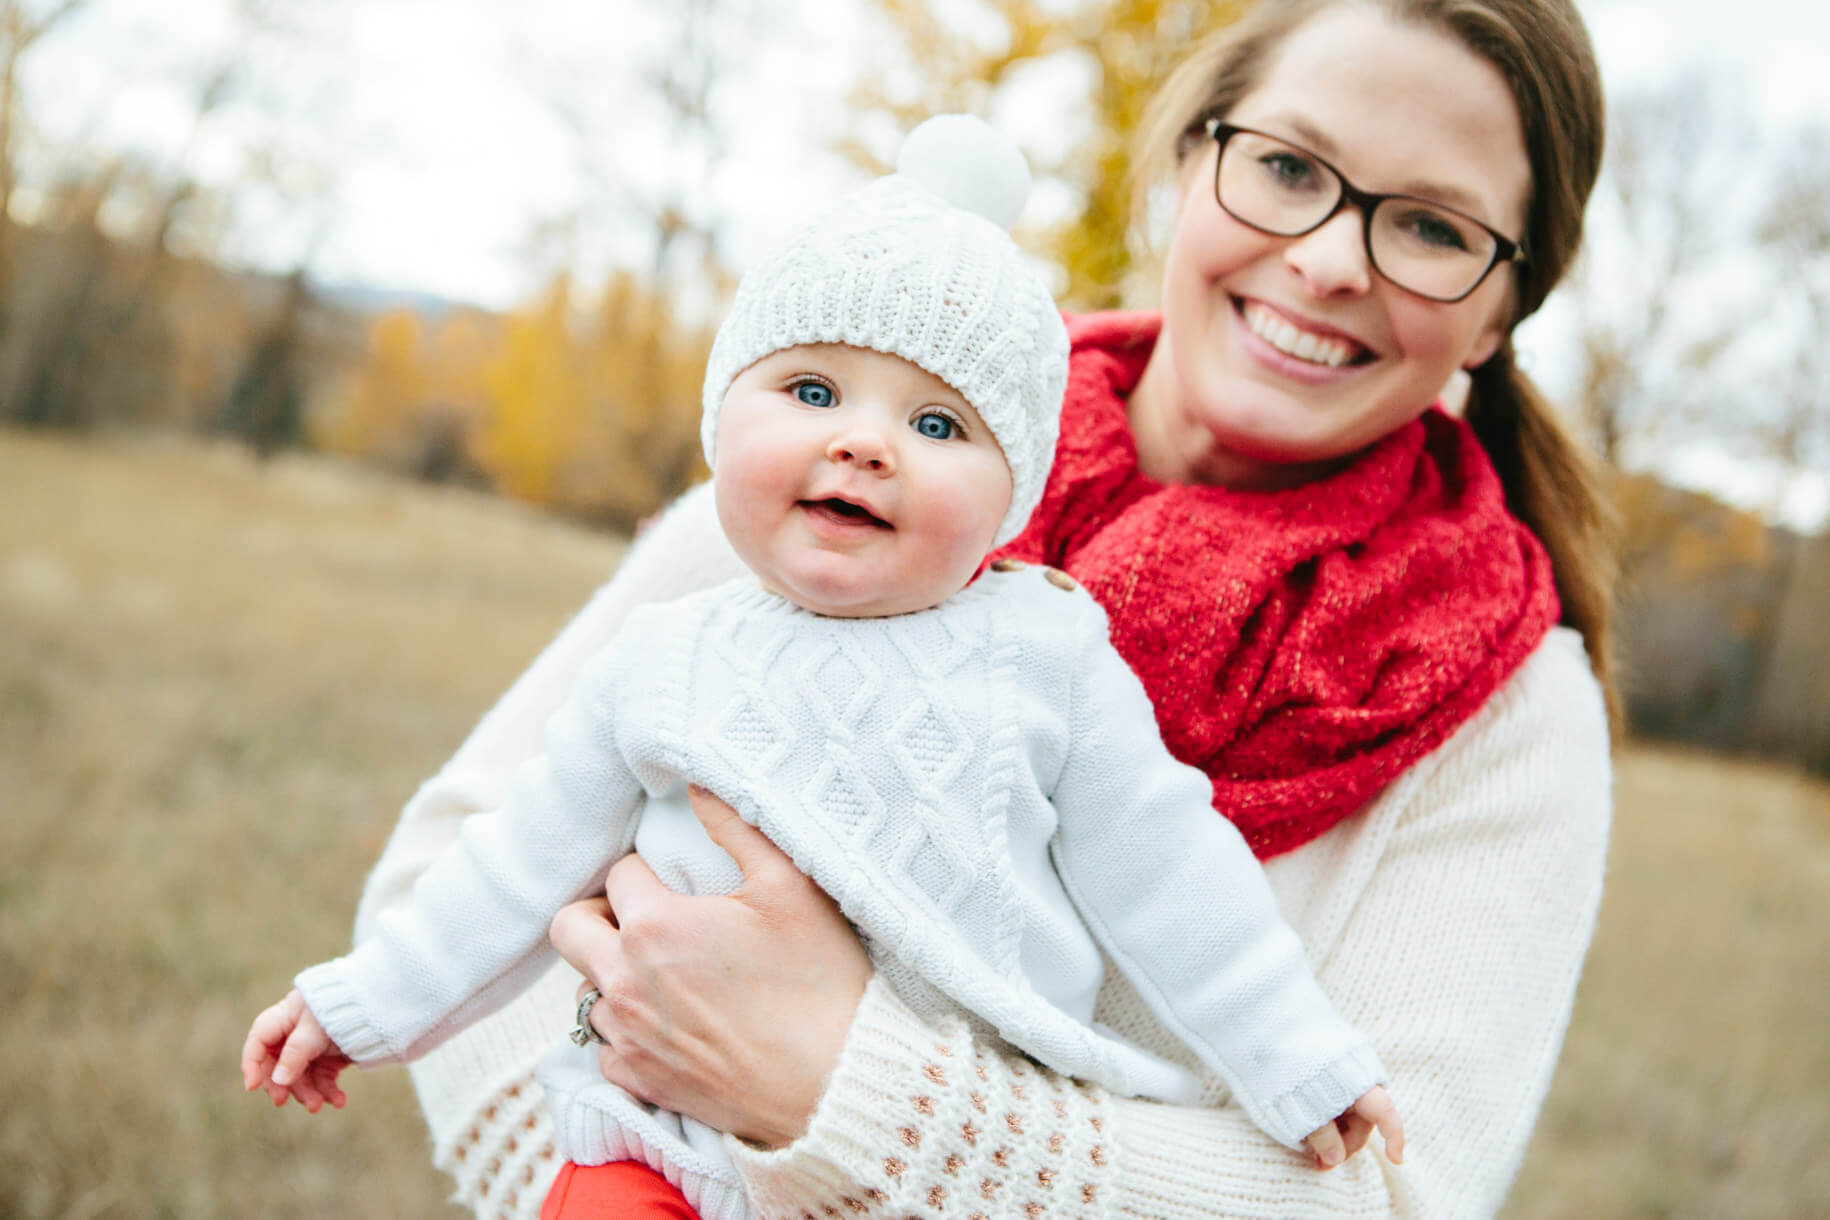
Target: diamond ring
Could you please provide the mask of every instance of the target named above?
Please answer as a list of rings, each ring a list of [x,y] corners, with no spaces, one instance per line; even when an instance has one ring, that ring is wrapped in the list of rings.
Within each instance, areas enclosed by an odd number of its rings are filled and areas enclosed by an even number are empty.
[[[570,1034],[571,1041],[581,1047],[594,1043],[607,1046],[611,1045],[609,1040],[601,1035],[592,1024],[590,1020],[590,1012],[602,995],[597,988],[593,987],[588,989],[580,999],[575,1013],[575,1027]]]

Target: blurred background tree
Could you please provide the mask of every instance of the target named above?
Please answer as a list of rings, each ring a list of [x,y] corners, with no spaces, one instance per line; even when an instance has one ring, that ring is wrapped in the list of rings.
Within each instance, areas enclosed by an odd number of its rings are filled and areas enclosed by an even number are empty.
[[[1065,309],[1109,309],[1150,293],[1135,273],[1149,264],[1131,233],[1131,135],[1157,86],[1189,44],[1237,20],[1250,6],[1250,0],[1117,0],[1068,8],[1038,0],[984,0],[975,6],[938,6],[918,0],[874,0],[885,37],[872,41],[879,59],[862,76],[854,98],[855,132],[841,143],[844,151],[870,174],[888,172],[898,138],[929,114],[960,111],[994,115],[1026,104],[1026,92],[1066,93],[1055,129],[1043,123],[1024,144],[1035,176],[1047,182],[1060,215],[1026,238],[1028,246],[1046,253],[1063,272],[1057,295]]]
[[[225,17],[220,36],[162,70],[169,138],[156,146],[85,137],[125,104],[111,98],[83,125],[61,113],[58,93],[28,87],[43,56],[128,0],[0,0],[0,422],[73,430],[147,428],[218,431],[269,455],[303,445],[425,479],[479,486],[626,531],[702,475],[697,436],[700,379],[712,328],[744,262],[743,231],[767,205],[798,220],[834,191],[887,168],[904,133],[930,112],[982,113],[1025,148],[1037,181],[1019,238],[1053,269],[1058,297],[1072,310],[1149,303],[1154,273],[1147,236],[1130,232],[1131,144],[1144,104],[1186,46],[1243,14],[1252,0],[878,0],[843,11],[740,0],[633,0],[607,15],[578,0],[535,0],[518,27],[487,7],[453,9],[450,24],[498,30],[496,106],[515,106],[517,136],[552,148],[555,177],[530,190],[517,252],[522,290],[491,308],[427,291],[371,290],[315,271],[359,207],[388,198],[343,189],[377,158],[413,162],[417,138],[465,144],[480,115],[447,96],[407,104],[419,116],[389,139],[354,138],[340,100],[389,79],[337,74],[353,13],[294,0],[210,0]],[[1755,745],[1830,763],[1830,731],[1800,679],[1824,653],[1821,499],[1830,482],[1830,356],[1830,138],[1822,122],[1773,120],[1716,66],[1615,96],[1608,159],[1578,271],[1525,333],[1531,364],[1621,469],[1631,595],[1625,622],[1637,724],[1720,745]],[[1673,477],[1752,480],[1737,509],[1665,485]],[[397,16],[403,64],[436,54],[432,28]],[[595,20],[597,38],[547,36]]]

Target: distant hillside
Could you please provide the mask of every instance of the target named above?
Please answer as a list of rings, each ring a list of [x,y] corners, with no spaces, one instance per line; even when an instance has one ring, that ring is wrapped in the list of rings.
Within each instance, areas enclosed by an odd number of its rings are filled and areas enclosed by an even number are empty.
[[[1744,750],[1793,759],[1820,773],[1830,774],[1830,696],[1821,676],[1830,660],[1830,534],[1799,535],[1700,494],[1673,488],[1644,475],[1619,478],[1616,495],[1626,529],[1619,633],[1629,717],[1637,732],[1728,750]]]

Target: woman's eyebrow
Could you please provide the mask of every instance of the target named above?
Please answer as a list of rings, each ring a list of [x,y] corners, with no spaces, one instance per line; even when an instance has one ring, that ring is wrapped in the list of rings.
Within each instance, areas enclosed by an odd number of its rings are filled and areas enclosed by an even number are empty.
[[[1476,218],[1482,218],[1484,209],[1481,200],[1464,188],[1429,179],[1414,179],[1391,191],[1381,191],[1376,193],[1415,196],[1453,208]],[[1340,148],[1319,128],[1303,116],[1291,113],[1282,113],[1270,117],[1267,122],[1278,124],[1292,132],[1299,143],[1328,158],[1338,160],[1341,156]]]

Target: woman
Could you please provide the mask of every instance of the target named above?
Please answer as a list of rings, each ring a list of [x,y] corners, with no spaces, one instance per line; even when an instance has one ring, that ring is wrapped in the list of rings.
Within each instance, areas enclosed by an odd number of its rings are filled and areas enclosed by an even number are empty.
[[[1177,206],[1165,259],[1162,314],[1076,318],[1074,364],[1056,469],[1037,519],[1009,553],[1069,569],[1108,607],[1115,643],[1144,680],[1170,748],[1215,777],[1217,808],[1245,830],[1333,1000],[1379,1046],[1408,1126],[1404,1168],[1362,1156],[1327,1174],[1268,1143],[1214,1085],[1204,1109],[1136,1102],[1056,1078],[959,1023],[919,1021],[879,983],[839,915],[767,843],[711,801],[700,812],[748,878],[731,899],[670,895],[634,860],[613,870],[605,900],[571,907],[554,925],[554,942],[607,996],[590,1010],[606,1076],[639,1095],[748,1139],[739,1161],[763,1215],[1486,1215],[1499,1207],[1548,1087],[1599,901],[1609,808],[1606,622],[1611,571],[1593,479],[1511,357],[1510,330],[1539,305],[1573,257],[1601,149],[1601,98],[1590,46],[1571,5],[1552,0],[1292,0],[1268,3],[1192,56],[1163,86],[1140,165],[1172,164]],[[492,806],[512,765],[535,750],[543,717],[631,603],[694,589],[732,570],[702,497],[686,497],[408,808],[365,896],[359,932],[452,834],[459,814]],[[511,1008],[414,1070],[443,1164],[481,1214],[534,1214],[550,1171],[527,1066],[571,1021],[573,992],[558,972]],[[1171,1056],[1177,1045],[1116,982],[1102,992],[1099,1017],[1118,1032]],[[1428,408],[1459,369],[1472,376],[1465,426]]]

